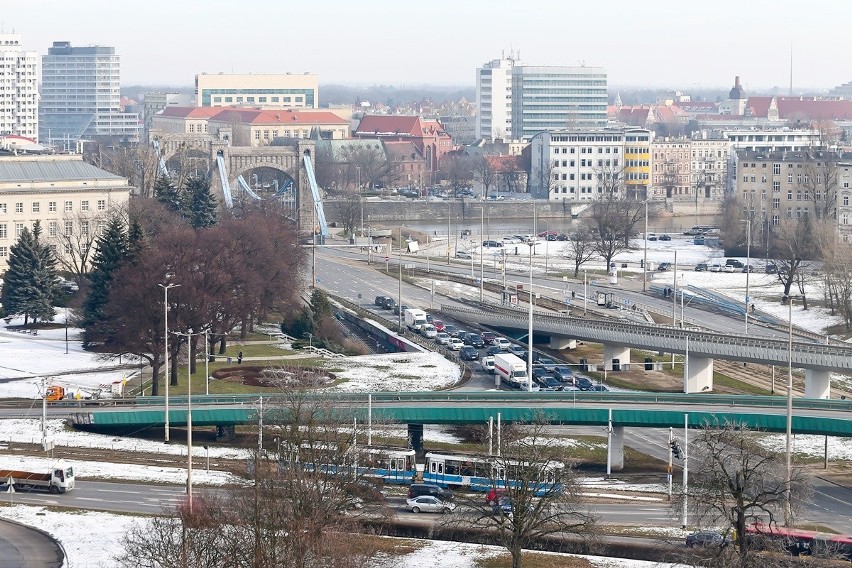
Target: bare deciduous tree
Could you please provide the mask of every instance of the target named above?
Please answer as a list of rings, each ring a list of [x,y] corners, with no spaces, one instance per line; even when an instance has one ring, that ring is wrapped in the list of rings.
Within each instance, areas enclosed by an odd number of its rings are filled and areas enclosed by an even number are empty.
[[[109,213],[105,211],[96,211],[96,204],[92,203],[88,205],[95,210],[70,212],[63,213],[57,221],[48,221],[48,242],[55,247],[55,255],[61,267],[74,275],[75,280],[80,284],[91,269],[91,260],[94,254],[94,246],[101,227],[107,223]]]
[[[751,523],[762,522],[775,527],[785,508],[788,481],[783,456],[761,446],[755,439],[755,434],[742,424],[727,423],[723,424],[706,424],[689,446],[690,478],[688,494],[690,510],[695,524],[706,527],[721,526],[726,534],[733,535],[738,547],[737,562],[729,565],[745,568],[754,565],[755,552],[745,531]],[[792,508],[795,512],[807,501],[809,486],[806,472],[797,466],[792,469]]]
[[[497,170],[488,155],[482,155],[474,159],[473,163],[475,178],[479,180],[483,187],[483,192],[482,197],[487,199],[490,187],[496,183],[497,174]]]
[[[594,235],[589,227],[585,225],[582,225],[575,230],[568,233],[568,249],[564,255],[574,262],[574,277],[576,278],[582,265],[596,256],[596,251]]]
[[[497,541],[512,554],[512,568],[522,568],[522,550],[550,535],[570,533],[588,535],[595,522],[594,515],[580,503],[579,486],[569,465],[564,463],[564,453],[546,433],[544,422],[536,422],[516,429],[518,436],[507,439],[498,456],[491,456],[490,485],[502,495],[503,503],[511,503],[511,514],[499,499],[496,504],[480,494],[463,501],[466,512],[448,520],[447,525],[471,527],[493,531]],[[513,483],[505,483],[506,478],[514,479]]]

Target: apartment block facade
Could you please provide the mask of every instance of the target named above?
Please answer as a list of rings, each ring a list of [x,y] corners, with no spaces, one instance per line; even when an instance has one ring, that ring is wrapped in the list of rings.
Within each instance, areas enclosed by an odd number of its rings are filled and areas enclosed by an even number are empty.
[[[590,129],[586,130],[556,130],[542,133],[534,137],[531,144],[531,170],[529,182],[532,197],[539,199],[577,201],[592,201],[611,193],[620,198],[646,199],[651,182],[651,144],[653,132],[643,129]]]
[[[737,151],[738,171],[738,187],[737,194],[746,212],[750,211],[753,219],[777,227],[783,220],[800,219],[807,217],[836,220],[838,234],[847,244],[852,238],[852,154],[832,151],[817,148],[806,151],[794,152],[767,152]]]
[[[524,65],[512,58],[504,58],[487,63],[477,70],[477,136],[490,142],[500,138],[530,140],[538,133],[549,130],[603,128],[607,122],[607,75],[602,67],[534,66]]]
[[[23,51],[20,34],[0,34],[0,135],[12,134],[33,139],[38,138],[38,54],[33,51]]]
[[[97,46],[73,47],[70,42],[54,42],[42,60],[41,97],[39,107],[39,138],[49,144],[64,141],[75,141],[87,138],[109,136],[138,140],[141,130],[139,114],[122,112],[120,104],[120,58],[113,47]]]

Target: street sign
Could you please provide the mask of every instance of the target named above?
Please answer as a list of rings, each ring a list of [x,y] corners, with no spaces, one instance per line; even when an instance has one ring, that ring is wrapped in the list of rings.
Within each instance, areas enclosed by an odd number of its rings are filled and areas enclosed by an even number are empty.
[[[384,257],[385,262],[388,262],[389,261],[389,257],[387,256]]]
[[[405,264],[404,267],[406,269],[413,269],[415,268],[415,264]]]

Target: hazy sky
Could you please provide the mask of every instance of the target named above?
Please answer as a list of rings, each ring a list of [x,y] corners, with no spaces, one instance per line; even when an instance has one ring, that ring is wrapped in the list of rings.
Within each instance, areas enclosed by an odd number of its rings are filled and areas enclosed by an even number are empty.
[[[191,85],[198,72],[314,72],[322,83],[415,85],[426,84],[474,86],[476,66],[516,49],[526,64],[604,66],[611,85],[652,86],[689,90],[695,87],[731,87],[734,75],[741,75],[745,89],[788,88],[791,40],[794,52],[794,88],[828,88],[852,80],[851,55],[848,40],[852,3],[848,0],[716,0],[707,2],[558,0],[433,0],[425,3],[406,0],[237,0],[0,0],[0,21],[4,30],[22,33],[25,48],[44,54],[53,41],[71,40],[72,45],[113,45],[121,57],[122,84]]]

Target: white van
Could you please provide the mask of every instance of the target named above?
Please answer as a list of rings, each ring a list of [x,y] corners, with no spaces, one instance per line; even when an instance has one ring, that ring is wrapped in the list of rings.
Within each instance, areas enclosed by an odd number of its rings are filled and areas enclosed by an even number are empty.
[[[486,356],[481,359],[481,368],[485,371],[490,374],[495,374],[494,360],[494,356]]]

